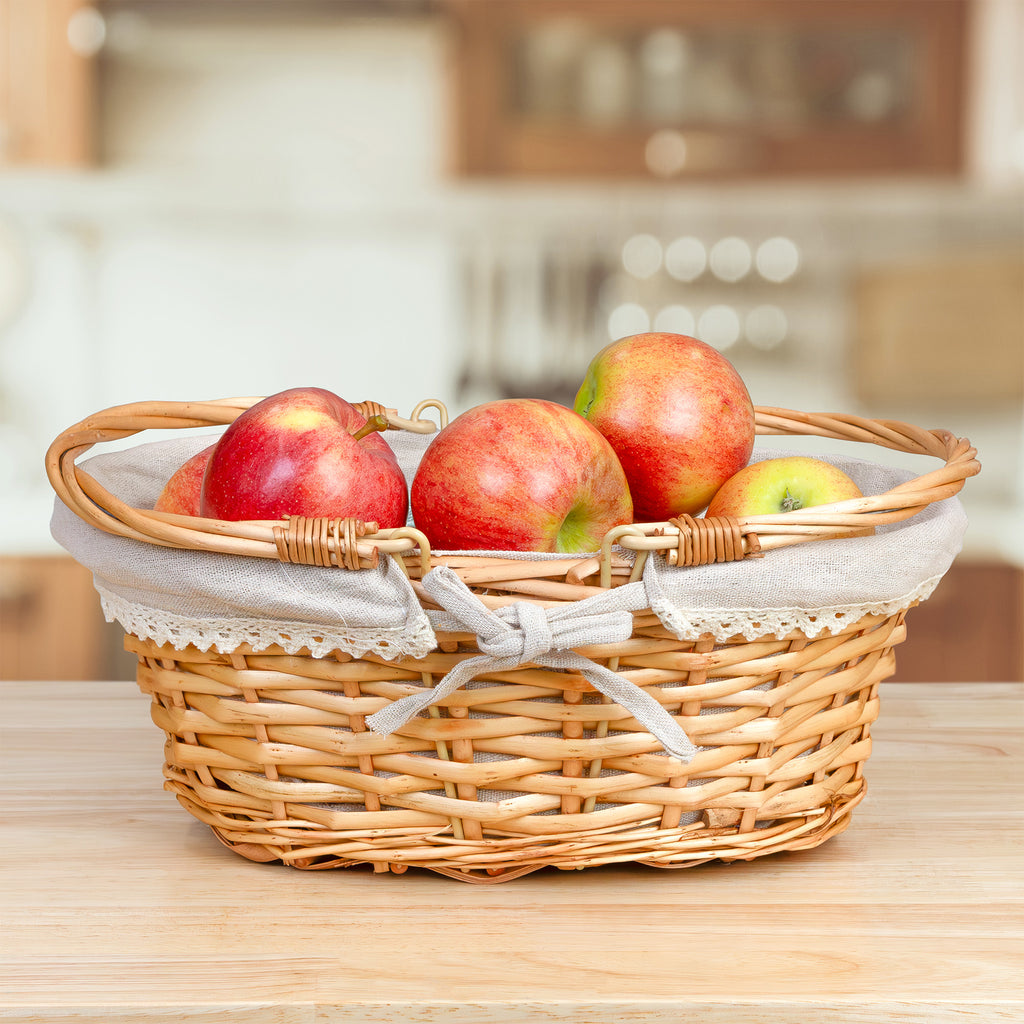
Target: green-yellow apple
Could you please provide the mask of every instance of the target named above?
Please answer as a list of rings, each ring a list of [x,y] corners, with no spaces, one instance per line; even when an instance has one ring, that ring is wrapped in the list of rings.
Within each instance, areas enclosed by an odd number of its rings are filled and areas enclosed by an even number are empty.
[[[667,333],[646,333],[620,339],[606,346],[592,359],[575,400],[575,409],[603,433],[618,455],[628,478],[637,521],[660,522],[683,513],[695,514],[704,508],[721,485],[750,460],[755,434],[754,410],[747,388],[732,364],[716,350],[691,336]]]
[[[199,516],[202,484],[204,473],[215,444],[212,444],[184,462],[172,475],[162,489],[153,508],[157,511],[192,516]]]
[[[485,402],[457,416],[432,440],[421,460],[411,485],[411,504],[414,522],[436,548],[444,550],[476,549],[583,553],[599,549],[604,536],[612,527],[632,522],[632,504],[625,474],[610,444],[590,423],[568,408],[545,400],[524,398]]]
[[[405,526],[409,501],[406,482],[393,451],[378,431],[387,424],[367,419],[346,401],[326,389],[309,387],[288,389],[264,399],[242,412],[226,429],[209,458],[202,488],[201,515],[224,520],[274,520],[286,515],[337,518],[352,517],[377,523],[382,529]]]
[[[707,516],[769,515],[822,505],[862,496],[859,487],[845,472],[823,460],[802,456],[786,456],[750,463],[727,480],[711,500],[706,512]]]

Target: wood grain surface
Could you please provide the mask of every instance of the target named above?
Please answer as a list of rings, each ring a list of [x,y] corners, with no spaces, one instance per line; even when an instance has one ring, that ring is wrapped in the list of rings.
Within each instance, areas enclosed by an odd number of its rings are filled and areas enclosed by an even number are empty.
[[[309,872],[247,862],[222,847],[161,788],[162,734],[149,720],[149,704],[132,683],[0,683],[0,863],[0,1022],[167,1022],[185,1019],[231,1024],[308,1024],[330,1022],[505,1024],[516,1022],[768,1024],[814,1019],[832,1023],[969,1021],[987,1024],[1024,1020],[1024,901],[1021,778],[1024,759],[1024,687],[1019,684],[885,684],[867,775],[868,793],[848,831],[815,850],[671,872],[645,867],[606,867],[571,873],[550,869],[498,886],[469,886],[418,870],[397,876],[356,869]]]

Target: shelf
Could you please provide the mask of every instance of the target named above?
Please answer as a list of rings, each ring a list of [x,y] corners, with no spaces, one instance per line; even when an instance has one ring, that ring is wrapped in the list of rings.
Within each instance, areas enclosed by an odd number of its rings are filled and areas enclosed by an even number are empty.
[[[450,0],[444,5],[455,24],[454,169],[463,176],[681,180],[762,177],[959,173],[963,163],[962,129],[967,7],[965,0],[907,0],[903,2],[794,0],[636,0],[626,5],[588,0]]]

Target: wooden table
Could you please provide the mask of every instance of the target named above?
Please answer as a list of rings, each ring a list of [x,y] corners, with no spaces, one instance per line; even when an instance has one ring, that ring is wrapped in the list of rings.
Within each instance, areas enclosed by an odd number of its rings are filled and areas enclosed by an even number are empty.
[[[675,871],[615,866],[569,873],[549,869],[496,887],[464,885],[423,871],[377,875],[361,868],[314,873],[250,863],[225,850],[161,788],[162,735],[149,721],[148,702],[130,683],[2,683],[2,896],[0,1021],[167,1022],[198,1017],[219,1024],[290,1024],[320,1022],[491,1024],[499,1022],[764,1024],[970,1021],[979,1024],[1024,1021],[1024,826],[1024,687],[1018,684],[885,684],[868,775],[869,793],[847,832],[813,851]]]

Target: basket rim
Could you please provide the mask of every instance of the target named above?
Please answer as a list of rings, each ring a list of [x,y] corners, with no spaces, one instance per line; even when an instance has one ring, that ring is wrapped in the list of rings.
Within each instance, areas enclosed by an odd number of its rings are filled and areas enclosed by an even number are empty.
[[[44,463],[51,485],[62,502],[85,522],[105,532],[155,545],[356,569],[376,565],[381,552],[392,556],[407,576],[422,576],[437,564],[467,564],[531,576],[554,569],[550,555],[532,560],[526,552],[506,559],[469,553],[452,556],[434,554],[424,533],[412,527],[379,530],[375,523],[291,517],[284,521],[227,521],[162,513],[130,506],[109,492],[76,462],[97,444],[119,440],[149,430],[209,428],[226,425],[261,398],[249,397],[195,402],[148,401],[110,407],[64,430],[49,446]],[[977,453],[968,440],[943,429],[925,429],[900,421],[834,413],[811,413],[771,406],[755,406],[756,435],[815,436],[850,442],[868,443],[900,452],[937,458],[943,465],[881,493],[784,513],[710,519],[685,516],[664,522],[626,524],[608,531],[598,554],[563,556],[567,581],[580,584],[595,574],[602,589],[615,585],[616,548],[636,553],[629,579],[637,579],[650,552],[661,552],[671,564],[684,566],[756,556],[765,550],[806,542],[864,535],[880,525],[906,520],[932,504],[958,494],[967,479],[981,471]],[[390,429],[426,434],[444,428],[448,415],[444,403],[429,398],[419,403],[408,418],[374,401],[355,405],[365,415],[384,414]],[[579,597],[595,592],[593,586],[581,586]],[[428,409],[436,410],[437,422],[421,414]]]

